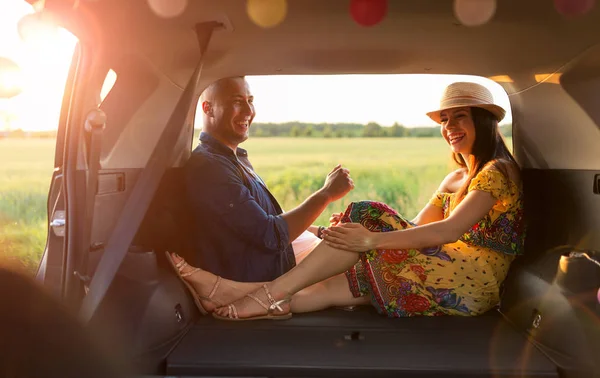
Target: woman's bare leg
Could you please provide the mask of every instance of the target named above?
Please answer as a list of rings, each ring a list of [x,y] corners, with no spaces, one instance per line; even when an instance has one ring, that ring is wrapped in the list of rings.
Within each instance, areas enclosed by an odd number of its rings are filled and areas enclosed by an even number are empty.
[[[358,261],[359,257],[357,253],[345,251],[333,248],[322,242],[303,261],[294,268],[267,285],[270,292],[276,301],[285,298],[291,297],[303,289],[329,278],[340,274],[348,270]],[[264,314],[265,310],[260,305],[250,298],[243,298],[234,303],[239,317],[244,318]],[[229,312],[228,307],[218,308],[215,312],[222,316],[226,316]],[[254,294],[261,298],[267,298],[263,290],[258,290]],[[289,310],[289,303],[285,305]]]
[[[230,303],[261,287],[263,283],[251,283],[239,282],[226,279],[221,279],[217,290],[214,294],[211,301],[201,299],[202,306],[209,312],[212,312],[216,307]],[[183,278],[193,286],[195,291],[201,296],[208,297],[212,291],[217,281],[217,276],[205,270],[199,270],[191,275]],[[172,261],[176,264],[183,260],[181,257],[175,254],[170,254]],[[183,267],[183,273],[186,273],[196,268],[189,265]]]
[[[291,303],[291,311],[294,313],[312,312],[326,309],[335,306],[341,306],[339,307],[349,306],[366,305],[370,304],[370,296],[355,298],[351,292],[345,274],[340,274],[310,286],[293,295]]]

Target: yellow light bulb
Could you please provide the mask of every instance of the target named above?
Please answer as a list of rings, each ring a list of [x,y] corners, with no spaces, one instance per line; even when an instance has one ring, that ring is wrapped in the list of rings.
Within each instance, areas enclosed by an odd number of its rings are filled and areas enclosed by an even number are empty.
[[[247,12],[250,19],[257,25],[264,28],[271,28],[281,23],[285,18],[287,11],[287,4],[286,0],[247,0]]]

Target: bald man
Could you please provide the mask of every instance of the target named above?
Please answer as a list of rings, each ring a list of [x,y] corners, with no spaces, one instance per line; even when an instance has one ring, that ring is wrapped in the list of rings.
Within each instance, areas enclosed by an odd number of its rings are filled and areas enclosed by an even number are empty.
[[[244,282],[261,282],[275,279],[295,266],[295,257],[291,242],[308,229],[328,204],[342,197],[352,189],[354,185],[347,169],[337,166],[328,175],[322,188],[315,192],[298,207],[288,212],[284,212],[263,181],[254,171],[246,150],[237,146],[249,138],[249,130],[255,115],[254,100],[247,82],[243,76],[222,79],[210,85],[203,93],[200,99],[204,125],[200,138],[201,143],[194,151],[186,166],[186,178],[187,194],[193,210],[197,229],[195,240],[195,256],[187,256],[189,262],[221,277]]]

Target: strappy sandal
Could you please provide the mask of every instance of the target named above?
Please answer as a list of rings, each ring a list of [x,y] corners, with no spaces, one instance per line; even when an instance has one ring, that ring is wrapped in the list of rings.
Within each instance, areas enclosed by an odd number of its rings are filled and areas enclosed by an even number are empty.
[[[291,301],[291,298],[287,298],[277,301],[273,298],[265,283],[262,287],[266,294],[269,304],[269,306],[256,296],[250,293],[244,296],[251,298],[267,311],[267,314],[244,318],[239,318],[235,304],[230,304],[227,306],[228,312],[226,316],[222,316],[213,312],[212,316],[217,319],[229,321],[244,321],[265,319],[274,320],[283,320],[292,318],[292,312],[278,315],[274,313],[278,311],[282,314],[284,311],[282,305]]]
[[[223,305],[212,299],[218,288],[222,278],[218,275],[216,281],[209,295],[205,296],[200,295],[194,288],[185,278],[190,276],[195,273],[202,270],[199,268],[194,268],[188,272],[183,272],[184,268],[189,265],[185,260],[178,255],[176,255],[182,259],[176,264],[175,264],[169,252],[165,252],[168,261],[175,271],[177,275],[191,293],[194,301],[196,305],[199,310],[203,315],[207,315],[208,311],[202,306],[201,300],[207,301],[215,304],[215,309]]]

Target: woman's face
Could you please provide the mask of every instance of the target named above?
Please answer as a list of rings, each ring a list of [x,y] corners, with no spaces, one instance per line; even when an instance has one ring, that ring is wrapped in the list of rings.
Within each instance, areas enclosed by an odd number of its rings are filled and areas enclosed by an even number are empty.
[[[462,107],[464,108],[449,109],[441,112],[441,134],[449,145],[454,153],[467,154],[471,154],[475,140],[475,128],[469,107]]]

